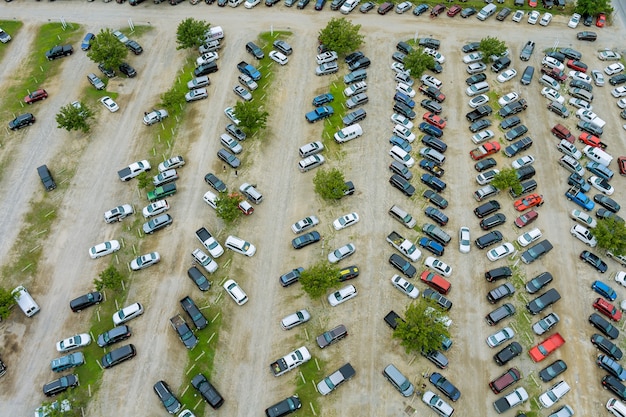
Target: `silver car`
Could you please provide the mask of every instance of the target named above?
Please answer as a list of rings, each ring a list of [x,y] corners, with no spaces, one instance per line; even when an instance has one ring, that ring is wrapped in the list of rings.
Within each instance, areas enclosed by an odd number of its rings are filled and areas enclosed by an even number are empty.
[[[208,98],[208,94],[206,88],[198,88],[192,90],[185,94],[185,98],[186,102],[190,102]]]
[[[337,61],[333,61],[331,62],[323,63],[316,68],[316,75],[320,76],[323,75],[327,75],[335,73],[338,71],[338,66]]]
[[[187,85],[188,89],[193,90],[193,89],[202,88],[207,86],[210,85],[210,81],[208,76],[202,76],[193,79],[187,83]]]
[[[236,154],[239,154],[242,150],[243,149],[239,142],[231,136],[225,133],[224,133],[220,135],[220,140],[221,144],[231,151]]]
[[[339,248],[328,254],[328,261],[331,263],[336,263],[350,256],[355,253],[356,248],[355,248],[354,244],[350,243]]]
[[[281,327],[285,330],[289,330],[293,328],[310,320],[311,317],[309,313],[306,309],[302,309],[286,317],[281,320]]]
[[[233,92],[237,95],[246,101],[250,101],[252,100],[252,96],[250,92],[244,88],[238,85],[233,88]]]

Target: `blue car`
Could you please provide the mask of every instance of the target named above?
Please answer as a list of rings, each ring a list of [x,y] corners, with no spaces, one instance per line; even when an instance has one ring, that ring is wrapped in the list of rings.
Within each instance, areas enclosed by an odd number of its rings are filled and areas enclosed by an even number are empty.
[[[429,135],[439,138],[443,136],[443,131],[435,126],[432,125],[426,122],[423,122],[418,125],[419,130]]]
[[[572,201],[587,211],[591,210],[595,207],[595,203],[587,196],[583,192],[579,191],[574,193],[575,189],[571,189],[566,191],[565,195],[567,199]]]
[[[328,103],[332,102],[334,100],[334,96],[333,95],[329,93],[325,93],[317,96],[313,99],[312,104],[313,106],[317,107],[322,105]]]
[[[438,256],[442,256],[444,253],[444,248],[442,245],[435,241],[426,237],[422,237],[418,242],[418,245],[423,248]]]
[[[84,38],[81,44],[81,49],[84,51],[86,51],[90,49],[91,45],[91,43],[94,38],[95,37],[93,33],[87,33]]]
[[[626,381],[626,371],[620,364],[609,357],[609,356],[601,354],[597,357],[596,362],[597,365],[617,378],[621,381]]]
[[[428,186],[430,188],[438,192],[441,192],[446,188],[447,184],[438,178],[432,175],[428,174],[422,174],[420,178],[421,182]]]
[[[614,301],[617,296],[616,292],[611,287],[604,283],[598,280],[597,280],[592,283],[591,288],[596,292],[602,296],[610,301]]]
[[[394,145],[398,146],[408,153],[409,152],[411,152],[412,148],[412,147],[408,141],[396,135],[392,135],[389,142],[393,145]]]
[[[606,180],[610,181],[614,174],[612,170],[605,166],[597,162],[588,162],[586,165],[586,169],[597,176]]]
[[[447,397],[453,401],[457,401],[461,394],[459,390],[449,381],[442,375],[439,373],[435,372],[430,375],[429,381]]]
[[[317,0],[315,6],[314,5],[315,10],[319,11],[322,10],[326,2],[326,0]]]
[[[394,101],[397,101],[402,103],[408,106],[412,109],[415,107],[415,101],[410,98],[409,96],[399,92],[396,92],[394,96]]]
[[[308,122],[313,123],[322,120],[331,116],[334,114],[334,109],[329,106],[321,106],[310,112],[306,113],[305,117]]]

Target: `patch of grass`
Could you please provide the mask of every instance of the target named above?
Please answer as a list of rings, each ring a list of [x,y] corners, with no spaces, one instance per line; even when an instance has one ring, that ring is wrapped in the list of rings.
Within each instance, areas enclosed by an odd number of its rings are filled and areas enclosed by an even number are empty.
[[[135,38],[139,38],[153,30],[153,26],[149,25],[134,25],[133,31],[129,28],[131,27],[126,27],[119,30],[130,39]]]
[[[13,38],[18,35],[19,31],[23,25],[23,22],[19,21],[9,20],[0,20],[0,27],[9,35]],[[11,41],[7,44],[0,43],[0,62],[4,57]]]
[[[334,96],[334,101],[327,104],[334,109],[333,115],[323,121],[322,140],[325,147],[335,152],[339,152],[341,146],[334,141],[333,137],[336,132],[344,127],[342,118],[350,111],[346,108],[345,104],[347,100],[343,93],[344,88],[346,87],[341,76],[337,76],[329,85],[329,92]],[[340,155],[345,153],[341,152]]]
[[[321,380],[325,377],[325,373],[323,369],[325,368],[325,362],[317,358],[313,357],[313,359],[297,368],[299,373],[296,379],[296,391],[302,404],[302,408],[315,409],[318,416],[320,409],[317,401],[320,395],[317,391],[316,386],[317,382]]]

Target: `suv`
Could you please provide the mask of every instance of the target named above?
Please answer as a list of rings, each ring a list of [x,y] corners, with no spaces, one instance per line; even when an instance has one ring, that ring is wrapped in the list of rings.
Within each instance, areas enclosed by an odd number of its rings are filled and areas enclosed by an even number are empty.
[[[514,306],[510,303],[506,303],[489,313],[485,318],[488,324],[492,326],[509,317],[515,314],[516,310]]]
[[[512,276],[512,270],[507,266],[503,267],[501,267],[490,270],[486,272],[485,273],[485,277],[487,281],[492,282],[502,279],[505,279]]]
[[[520,54],[520,59],[523,61],[528,61],[530,58],[534,50],[535,44],[535,42],[529,40],[523,48]]]
[[[500,204],[495,200],[491,200],[486,203],[485,203],[478,207],[473,211],[475,215],[479,218],[482,218],[490,214],[495,212],[500,209]]]
[[[527,103],[525,99],[520,99],[516,101],[508,104],[504,107],[499,110],[498,114],[503,118],[512,115],[519,113],[527,108]]]
[[[87,77],[90,83],[98,90],[103,90],[106,86],[102,80],[94,74],[92,73],[91,73],[87,75]]]
[[[78,376],[74,374],[69,374],[71,375],[66,375],[60,378],[55,380],[48,383],[43,386],[43,392],[47,397],[54,396],[67,390],[70,388],[73,388],[79,385],[79,381]]]
[[[511,63],[511,60],[507,57],[500,57],[492,64],[491,69],[493,72],[498,73],[503,70],[509,67]]]
[[[143,49],[136,41],[130,40],[124,45],[128,48],[128,49],[136,55],[140,55],[143,51]]]
[[[502,241],[503,237],[500,231],[492,231],[476,239],[475,242],[476,246],[480,249],[483,249],[494,244]]]
[[[296,394],[286,398],[278,403],[271,406],[265,410],[265,415],[268,417],[282,417],[292,413],[301,408],[301,402]]]
[[[161,401],[164,407],[170,414],[174,414],[178,412],[181,408],[181,404],[177,398],[174,395],[172,391],[166,382],[161,380],[156,383],[153,387],[154,391]]]
[[[56,188],[56,184],[47,166],[43,165],[39,167],[38,166],[37,171],[39,176],[43,184],[47,191],[50,191],[55,189]]]
[[[256,44],[252,42],[248,42],[245,47],[247,52],[248,52],[253,55],[256,59],[260,59],[259,60],[264,58],[264,54],[260,47],[256,45]]]

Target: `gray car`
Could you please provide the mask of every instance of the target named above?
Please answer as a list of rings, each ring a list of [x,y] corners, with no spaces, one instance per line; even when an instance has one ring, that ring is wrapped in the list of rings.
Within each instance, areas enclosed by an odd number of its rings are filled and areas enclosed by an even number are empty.
[[[237,169],[240,165],[240,160],[228,151],[227,150],[222,148],[217,152],[217,156],[226,163],[233,168]]]
[[[240,85],[236,85],[233,89],[236,95],[237,95],[246,101],[250,101],[252,100],[252,96],[250,92],[241,86]]]
[[[172,224],[174,219],[168,214],[164,214],[153,218],[147,222],[143,224],[143,231],[147,234],[151,234],[155,232]]]
[[[323,75],[327,75],[335,73],[338,71],[338,65],[336,61],[332,61],[332,62],[323,63],[316,68],[316,75],[320,76]]]
[[[293,51],[291,46],[286,42],[282,40],[277,40],[273,42],[274,49],[275,48],[279,51],[285,55],[291,55]]]
[[[193,79],[187,83],[187,87],[191,90],[204,87],[210,85],[210,81],[208,76],[202,76]]]
[[[206,88],[196,88],[198,89],[193,89],[187,93],[185,94],[185,98],[186,102],[190,102],[208,98],[208,94]]]

